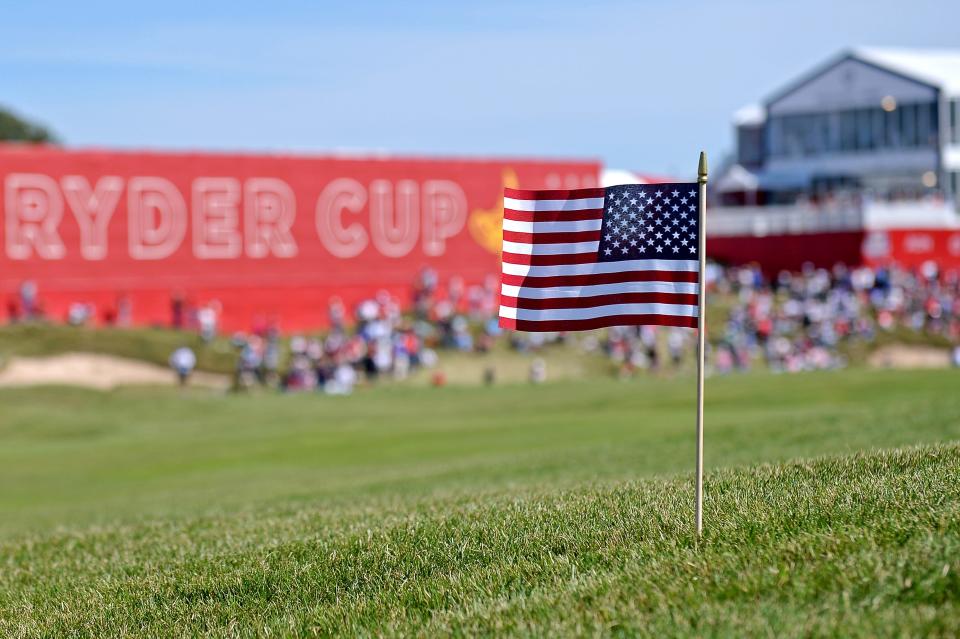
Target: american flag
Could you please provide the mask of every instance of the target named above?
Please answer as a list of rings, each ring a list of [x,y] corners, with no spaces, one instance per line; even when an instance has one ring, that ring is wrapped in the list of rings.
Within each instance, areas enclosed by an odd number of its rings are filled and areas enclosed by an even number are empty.
[[[575,331],[619,325],[665,325],[696,328],[698,312],[699,258],[699,208],[697,183],[663,183],[568,190],[504,190],[504,207],[500,327],[526,331]]]

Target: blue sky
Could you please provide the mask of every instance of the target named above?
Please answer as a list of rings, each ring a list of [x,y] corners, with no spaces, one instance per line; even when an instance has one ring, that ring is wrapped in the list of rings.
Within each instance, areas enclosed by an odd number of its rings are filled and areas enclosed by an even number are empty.
[[[68,145],[172,149],[322,152],[347,150],[423,154],[598,158],[613,167],[682,175],[695,171],[697,151],[704,147],[716,161],[733,147],[729,116],[739,107],[757,99],[840,50],[853,45],[960,47],[952,0],[757,2],[504,2],[338,3],[300,2],[222,3],[173,0],[155,8],[130,2],[22,2],[5,5],[0,26],[0,104],[51,126]]]

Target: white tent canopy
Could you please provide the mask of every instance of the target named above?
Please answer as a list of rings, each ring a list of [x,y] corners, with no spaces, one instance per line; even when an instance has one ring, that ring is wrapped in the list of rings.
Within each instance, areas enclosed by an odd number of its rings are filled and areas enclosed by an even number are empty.
[[[729,168],[726,172],[717,182],[716,188],[720,192],[726,193],[731,192],[748,192],[757,191],[759,187],[759,180],[758,176],[741,165],[735,164]]]
[[[608,169],[604,168],[602,172],[601,177],[601,186],[605,187],[628,184],[646,184],[647,182],[638,175],[630,171],[619,169]]]

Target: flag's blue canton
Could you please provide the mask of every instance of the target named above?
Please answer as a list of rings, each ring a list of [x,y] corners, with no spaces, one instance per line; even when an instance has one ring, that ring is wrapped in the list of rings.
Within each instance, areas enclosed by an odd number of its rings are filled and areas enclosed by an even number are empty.
[[[599,261],[613,261],[643,259],[698,259],[699,228],[698,189],[696,183],[672,183],[668,184],[633,185],[608,187],[605,191],[604,211],[599,249]]]

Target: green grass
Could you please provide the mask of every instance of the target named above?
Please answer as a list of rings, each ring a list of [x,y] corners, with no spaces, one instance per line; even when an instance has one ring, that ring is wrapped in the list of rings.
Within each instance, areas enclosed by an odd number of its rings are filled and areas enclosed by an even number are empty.
[[[690,482],[651,480],[568,490],[524,490],[511,495],[423,501],[333,512],[316,509],[203,518],[192,522],[62,533],[7,546],[0,601],[0,629],[6,636],[60,636],[451,635],[561,635],[894,636],[955,636],[960,630],[960,516],[958,483],[960,448],[931,446],[907,451],[711,474],[708,484],[710,527],[698,546],[690,536],[687,514]]]
[[[960,374],[953,372],[846,372],[786,376],[753,375],[708,380],[706,534],[698,546],[691,535],[692,379],[444,389],[385,388],[345,398],[302,396],[231,397],[146,389],[99,393],[61,388],[0,393],[0,636],[391,635],[728,635],[955,636],[960,630],[960,447],[949,442],[960,439]]]

